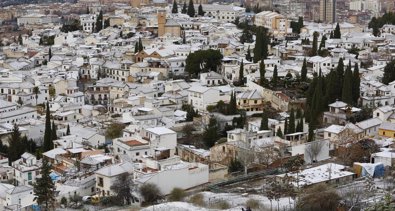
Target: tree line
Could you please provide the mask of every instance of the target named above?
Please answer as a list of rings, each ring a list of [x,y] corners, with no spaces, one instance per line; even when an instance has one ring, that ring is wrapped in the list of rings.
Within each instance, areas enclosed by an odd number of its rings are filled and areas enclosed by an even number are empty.
[[[311,82],[306,94],[306,121],[309,122],[309,141],[313,141],[313,131],[320,123],[321,114],[327,109],[328,104],[335,102],[337,99],[341,100],[349,105],[357,105],[360,94],[360,83],[359,68],[356,62],[352,68],[351,61],[345,69],[342,57],[340,58],[336,69],[332,69],[328,75],[322,76],[321,69],[318,75],[315,74],[313,79]]]

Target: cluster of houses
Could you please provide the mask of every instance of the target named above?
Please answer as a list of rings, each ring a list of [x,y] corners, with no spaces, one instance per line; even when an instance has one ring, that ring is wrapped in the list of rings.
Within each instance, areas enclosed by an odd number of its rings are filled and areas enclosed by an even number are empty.
[[[236,159],[243,160],[247,170],[259,169],[263,166],[279,167],[275,160],[282,158],[300,156],[309,164],[329,159],[331,150],[363,138],[369,138],[385,149],[372,155],[372,162],[392,166],[394,153],[390,147],[395,137],[395,82],[384,84],[380,82],[385,65],[395,58],[395,26],[385,25],[379,37],[374,37],[369,29],[348,23],[340,23],[342,37],[338,39],[328,37],[336,25],[306,22],[299,35],[292,34],[291,21],[277,12],[265,11],[255,14],[255,25],[266,27],[273,36],[270,40],[279,44],[268,47],[269,56],[264,62],[266,79],[272,79],[275,68],[280,79],[290,74],[294,79],[301,75],[302,63],[306,58],[309,78],[320,72],[324,75],[336,67],[340,58],[360,66],[361,89],[360,108],[350,106],[339,100],[328,105],[328,111],[324,112],[322,122],[326,126],[315,131],[316,142],[307,142],[308,126],[301,116],[295,122],[302,122],[301,131],[276,137],[277,130],[285,131],[285,125],[292,109],[304,108],[305,99],[285,91],[274,91],[259,85],[260,76],[259,65],[245,59],[248,51],[253,52],[254,43],[241,43],[239,38],[244,32],[234,24],[247,18],[245,8],[232,5],[216,5],[203,3],[202,7],[206,15],[192,18],[185,14],[171,12],[171,5],[142,7],[119,5],[113,11],[104,13],[103,18],[110,26],[93,34],[100,8],[92,5],[90,13],[77,16],[82,30],[62,33],[60,19],[56,15],[28,14],[18,18],[18,26],[39,25],[31,34],[21,36],[21,42],[1,47],[0,58],[0,139],[5,146],[15,124],[19,126],[21,133],[41,146],[44,135],[44,106],[47,101],[52,118],[58,128],[54,148],[41,154],[52,163],[51,179],[56,183],[57,199],[77,195],[83,196],[94,195],[101,197],[113,195],[112,185],[119,175],[129,174],[136,185],[151,183],[156,184],[164,195],[169,194],[173,188],[191,189],[212,182],[227,179],[229,164]],[[36,156],[26,152],[10,166],[6,157],[0,156],[0,206],[24,208],[35,204],[32,185],[40,175],[41,160],[37,160]],[[240,116],[211,112],[207,108],[222,102],[229,103],[235,93],[237,109],[246,111],[247,120],[244,127],[226,131],[226,138],[209,149],[200,149],[192,144],[179,144],[178,139],[184,137],[183,126],[193,124],[197,133],[202,133],[210,118],[215,117],[221,130],[233,124],[234,118]],[[186,67],[188,55],[197,50],[217,49],[223,56],[219,70],[202,73],[196,79],[188,79]],[[328,181],[327,176],[317,173],[330,171],[330,180],[348,182],[355,173],[344,171],[345,167],[335,163],[308,169],[301,173],[306,178],[300,183],[307,185]],[[314,31],[329,38],[322,45],[329,52],[327,56],[305,56],[311,45],[301,41],[313,38]],[[361,112],[363,106],[372,108],[371,118],[355,123],[349,122],[349,115]],[[277,111],[276,117],[269,118],[267,131],[260,128],[262,111],[269,106]],[[125,126],[120,137],[108,138],[105,131],[115,123]],[[182,110],[185,104],[191,105],[201,115],[187,123],[188,111]],[[53,46],[39,45],[43,37],[53,37]],[[241,80],[245,80],[245,87],[235,87],[232,83]],[[311,154],[316,145],[320,145],[319,151]],[[239,73],[242,63],[244,74]],[[358,48],[358,55],[351,53]]]

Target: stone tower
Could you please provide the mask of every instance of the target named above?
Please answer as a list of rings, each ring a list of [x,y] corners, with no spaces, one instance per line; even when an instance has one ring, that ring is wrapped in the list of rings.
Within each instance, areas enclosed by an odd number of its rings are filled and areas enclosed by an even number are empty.
[[[165,33],[166,16],[166,12],[159,12],[157,13],[158,29],[158,35],[159,37],[164,35]]]

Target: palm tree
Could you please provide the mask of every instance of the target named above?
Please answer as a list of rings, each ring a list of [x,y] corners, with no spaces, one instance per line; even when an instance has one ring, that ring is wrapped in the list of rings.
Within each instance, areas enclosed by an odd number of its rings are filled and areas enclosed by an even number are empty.
[[[38,86],[34,86],[36,87],[33,87],[33,93],[35,94],[36,106],[37,104],[38,95],[40,92],[39,87]]]

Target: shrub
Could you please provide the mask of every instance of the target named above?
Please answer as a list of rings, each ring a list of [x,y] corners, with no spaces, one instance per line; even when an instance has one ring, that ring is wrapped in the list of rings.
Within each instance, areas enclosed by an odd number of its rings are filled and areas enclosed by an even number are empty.
[[[217,202],[213,203],[212,207],[218,209],[229,209],[230,207],[230,205],[227,201],[223,200],[218,200]]]
[[[249,207],[253,209],[257,209],[260,208],[260,204],[259,201],[258,201],[254,199],[249,199],[248,201],[247,199],[246,206],[247,207]]]
[[[59,203],[66,205],[67,205],[67,198],[66,197],[62,197],[61,200],[61,202]]]
[[[171,201],[182,201],[186,195],[185,191],[183,189],[179,188],[174,188],[171,192],[168,198],[170,202]]]
[[[195,194],[197,195],[193,195],[189,200],[189,202],[197,206],[203,207],[204,206],[205,206],[204,198],[202,194]]]
[[[156,202],[161,199],[162,199],[162,195],[160,190],[159,189],[156,185],[151,183],[146,183],[148,184],[143,184],[140,188],[140,193],[142,196],[144,200],[145,204],[150,205]]]

